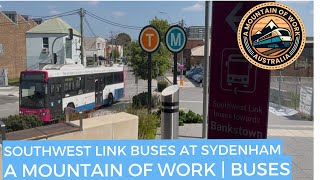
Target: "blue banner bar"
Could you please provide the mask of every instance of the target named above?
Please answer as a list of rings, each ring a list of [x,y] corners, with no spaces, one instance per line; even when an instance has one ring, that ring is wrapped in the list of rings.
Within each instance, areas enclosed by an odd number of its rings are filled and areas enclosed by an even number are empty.
[[[3,146],[3,174],[4,179],[39,179],[43,178],[50,179],[64,178],[73,179],[101,179],[105,178],[124,179],[175,179],[225,179],[229,180],[238,179],[260,179],[287,180],[292,179],[292,166],[291,157],[283,156],[283,140],[265,140],[166,140],[112,141],[4,141]]]

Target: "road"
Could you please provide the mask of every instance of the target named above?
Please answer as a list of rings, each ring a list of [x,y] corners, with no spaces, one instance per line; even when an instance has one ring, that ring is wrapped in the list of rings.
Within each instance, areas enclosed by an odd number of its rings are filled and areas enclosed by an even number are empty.
[[[18,114],[19,112],[19,110],[18,97],[14,96],[0,95],[0,118],[5,118],[9,116],[10,115]]]

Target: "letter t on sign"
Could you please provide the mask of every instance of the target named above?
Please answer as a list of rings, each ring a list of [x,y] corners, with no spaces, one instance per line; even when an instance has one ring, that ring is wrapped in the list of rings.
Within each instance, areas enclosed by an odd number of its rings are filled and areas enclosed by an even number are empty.
[[[146,34],[146,35],[148,38],[148,46],[151,47],[152,43],[151,44],[152,40],[151,42],[151,37],[155,35],[153,34]]]

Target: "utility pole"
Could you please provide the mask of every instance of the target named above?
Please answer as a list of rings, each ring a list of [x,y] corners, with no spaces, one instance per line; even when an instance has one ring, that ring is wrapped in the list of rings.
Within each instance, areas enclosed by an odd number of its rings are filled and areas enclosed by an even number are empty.
[[[209,89],[208,91],[209,83],[209,59],[209,31],[210,28],[209,23],[209,11],[210,1],[205,1],[205,37],[204,62],[204,66],[203,85],[203,120],[202,137],[203,139],[207,139],[208,123],[208,101]]]
[[[181,67],[180,72],[180,86],[182,87],[184,83],[183,74],[183,70]],[[181,61],[180,66],[184,65],[183,64],[183,49],[181,52]],[[182,18],[181,22],[181,26],[183,30],[184,25],[184,21]]]
[[[113,31],[111,31],[111,45],[112,49],[111,47],[112,59],[113,63],[115,63],[114,56],[114,44]]]
[[[80,46],[81,52],[81,63],[85,68],[86,66],[86,62],[84,60],[84,46],[83,31],[83,23],[84,13],[83,8],[80,8],[80,25],[81,41],[81,48]]]

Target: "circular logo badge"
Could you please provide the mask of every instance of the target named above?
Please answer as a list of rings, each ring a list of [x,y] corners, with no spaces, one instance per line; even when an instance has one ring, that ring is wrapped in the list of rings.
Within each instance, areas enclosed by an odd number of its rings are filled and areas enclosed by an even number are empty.
[[[271,2],[258,5],[254,7],[245,14],[239,25],[237,37],[239,47],[242,53],[247,60],[256,66],[265,69],[272,70],[284,68],[294,62],[300,55],[304,49],[306,38],[306,34],[304,25],[300,17],[290,8],[282,4]]]

